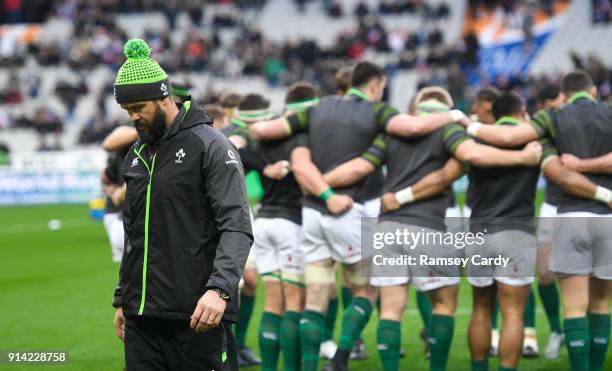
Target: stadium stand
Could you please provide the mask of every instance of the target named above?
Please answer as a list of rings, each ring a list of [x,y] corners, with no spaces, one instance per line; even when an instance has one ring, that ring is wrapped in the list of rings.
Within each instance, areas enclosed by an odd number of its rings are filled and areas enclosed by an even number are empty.
[[[317,82],[325,93],[333,92],[335,71],[341,66],[365,58],[384,64],[392,77],[387,97],[392,105],[405,109],[409,99],[419,87],[433,83],[447,87],[460,108],[467,108],[474,90],[468,74],[477,66],[478,41],[474,36],[460,32],[475,14],[491,16],[482,10],[484,2],[494,14],[501,14],[505,24],[521,29],[528,23],[530,1],[492,2],[466,1],[304,1],[270,0],[266,1],[215,1],[198,8],[197,1],[180,2],[174,7],[159,1],[100,2],[50,1],[34,15],[27,5],[11,19],[7,11],[2,31],[0,85],[0,140],[14,152],[68,148],[97,142],[124,118],[113,98],[111,85],[113,72],[122,61],[122,42],[129,37],[142,37],[152,45],[154,55],[169,73],[192,82],[195,97],[210,102],[230,87],[243,93],[264,90],[269,92],[273,110],[280,111],[284,86],[301,79]],[[569,3],[567,11],[556,20],[558,28],[536,56],[529,74],[502,77],[494,83],[501,87],[521,87],[531,109],[539,86],[576,66],[590,70],[605,99],[610,93],[608,66],[612,63],[612,51],[598,47],[598,40],[608,39],[612,32],[610,25],[600,23],[606,18],[601,6],[592,9],[588,1],[545,1],[537,10],[546,13],[556,5]],[[13,21],[45,19],[40,23],[17,23]]]

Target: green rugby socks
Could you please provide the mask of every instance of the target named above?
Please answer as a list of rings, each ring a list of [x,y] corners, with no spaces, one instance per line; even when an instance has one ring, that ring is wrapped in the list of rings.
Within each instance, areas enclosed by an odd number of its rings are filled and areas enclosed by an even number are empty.
[[[321,313],[309,310],[305,310],[300,321],[299,332],[300,332],[302,359],[302,371],[318,371],[320,345],[324,336],[324,318]]]
[[[280,347],[280,342],[279,335],[282,317],[276,314],[268,312],[264,312],[262,316],[259,332],[259,345],[262,362],[261,367],[262,371],[276,371],[278,362]]]
[[[395,371],[399,370],[399,361],[401,342],[401,326],[399,321],[385,320],[381,319],[378,324],[377,333],[377,347],[381,361],[382,367],[384,371]]]
[[[303,314],[296,312],[286,311],[283,317],[280,328],[280,345],[283,353],[284,367],[284,371],[296,371],[300,370],[301,357],[300,342],[300,319]]]
[[[610,314],[602,314],[588,313],[590,341],[590,348],[589,371],[603,371],[609,343],[611,327]]]
[[[578,318],[565,319],[563,324],[565,336],[565,341],[567,346],[571,368],[574,371],[589,371],[590,344],[589,327],[588,319],[585,317],[580,317]]]

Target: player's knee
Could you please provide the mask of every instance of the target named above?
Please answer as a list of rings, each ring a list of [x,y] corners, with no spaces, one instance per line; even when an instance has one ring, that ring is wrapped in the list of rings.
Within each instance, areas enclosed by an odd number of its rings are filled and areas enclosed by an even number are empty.
[[[509,321],[516,321],[520,320],[522,323],[523,319],[525,310],[525,302],[522,300],[518,300],[519,298],[516,300],[500,300],[500,311],[504,319],[504,322]]]
[[[438,289],[431,291],[429,294],[433,309],[433,313],[441,315],[450,316],[454,316],[456,310],[457,304],[457,295],[458,291],[456,286],[449,286]]]
[[[282,274],[283,294],[285,302],[285,311],[301,312],[304,308],[305,294],[304,274],[298,274],[283,272]]]
[[[255,268],[245,268],[243,275],[244,285],[242,289],[243,293],[250,295],[254,294],[257,284],[257,272]]]
[[[610,298],[605,292],[597,291],[591,293],[589,300],[588,311],[591,313],[607,314],[610,310]]]
[[[330,285],[335,284],[335,272],[332,266],[317,264],[307,264],[305,268],[306,298],[306,309],[313,310],[321,312],[325,312],[327,307],[330,296]]]
[[[264,285],[265,293],[265,311],[277,314],[282,314],[283,310],[283,303],[282,286],[279,272],[274,272],[263,275],[262,280]]]
[[[326,286],[329,292],[329,285],[335,284],[335,272],[333,266],[328,266],[316,264],[306,264],[304,277],[306,286],[315,285],[321,285]]]
[[[381,305],[380,312],[381,310],[380,318],[389,320],[400,321],[403,315],[405,309],[406,303],[406,297],[401,295],[385,294],[381,292]]]

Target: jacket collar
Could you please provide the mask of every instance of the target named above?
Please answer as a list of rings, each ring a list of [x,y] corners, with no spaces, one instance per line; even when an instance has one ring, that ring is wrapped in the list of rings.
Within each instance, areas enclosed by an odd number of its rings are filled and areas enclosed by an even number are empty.
[[[347,93],[347,96],[356,96],[364,100],[369,101],[370,99],[366,93],[359,89],[355,88],[351,88]]]
[[[204,124],[208,125],[212,125],[212,121],[210,118],[202,108],[196,105],[192,105],[192,101],[185,101],[172,123],[169,130],[168,129],[160,141],[163,143],[174,136],[182,130],[185,130],[195,126]]]
[[[576,93],[569,98],[568,103],[570,104],[582,99],[587,99],[592,101],[594,100],[593,96],[589,93],[585,91],[581,91]]]
[[[503,116],[495,122],[494,125],[501,125],[505,124],[516,125],[520,125],[522,122],[519,120],[510,116]]]

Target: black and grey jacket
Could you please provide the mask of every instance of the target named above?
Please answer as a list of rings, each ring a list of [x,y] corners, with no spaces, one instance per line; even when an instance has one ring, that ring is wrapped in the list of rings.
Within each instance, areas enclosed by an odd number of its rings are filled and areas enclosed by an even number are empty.
[[[171,126],[155,148],[137,140],[123,162],[123,172],[128,186],[123,210],[126,247],[121,264],[119,283],[116,289],[113,305],[122,307],[126,316],[142,315],[183,320],[189,320],[198,300],[208,288],[218,287],[231,296],[224,316],[225,320],[236,321],[238,310],[237,289],[253,239],[249,215],[243,169],[237,152],[224,135],[210,126],[211,120],[201,108],[185,103]]]

